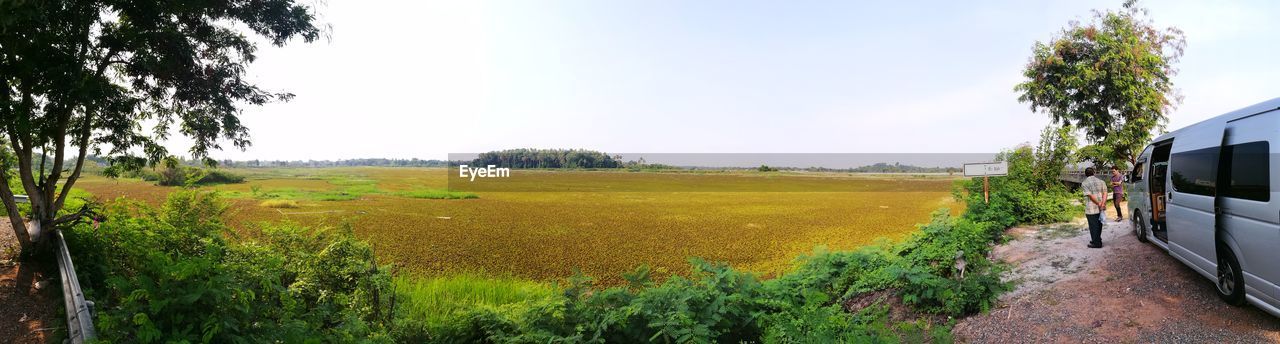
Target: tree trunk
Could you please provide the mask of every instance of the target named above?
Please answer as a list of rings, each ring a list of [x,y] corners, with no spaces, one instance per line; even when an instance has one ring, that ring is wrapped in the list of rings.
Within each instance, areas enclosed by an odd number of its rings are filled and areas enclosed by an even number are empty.
[[[27,230],[25,223],[17,206],[12,191],[5,182],[2,188],[0,186],[0,199],[3,203],[9,219],[11,223],[11,226],[19,243],[19,247],[22,255],[26,255],[32,253],[32,241]],[[8,180],[7,173],[0,172],[0,179]]]

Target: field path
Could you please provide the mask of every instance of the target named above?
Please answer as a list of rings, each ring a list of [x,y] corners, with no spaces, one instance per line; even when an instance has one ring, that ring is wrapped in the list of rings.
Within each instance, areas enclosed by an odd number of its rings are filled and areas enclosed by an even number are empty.
[[[1011,278],[1020,281],[1016,290],[1001,296],[999,309],[961,320],[953,330],[957,341],[978,343],[1039,342],[1070,343],[1192,342],[1237,343],[1280,342],[1280,320],[1252,306],[1232,307],[1219,300],[1212,283],[1152,244],[1138,242],[1128,223],[1106,222],[1103,235],[1104,249],[1087,249],[1088,233],[1082,218],[1074,223],[1015,228],[1008,231],[1015,239],[994,249],[994,257],[1012,264]]]

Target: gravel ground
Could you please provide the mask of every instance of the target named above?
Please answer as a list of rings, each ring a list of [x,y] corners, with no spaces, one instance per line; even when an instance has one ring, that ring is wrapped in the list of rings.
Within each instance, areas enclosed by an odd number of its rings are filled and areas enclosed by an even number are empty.
[[[1187,343],[1245,343],[1280,342],[1280,320],[1252,306],[1233,307],[1221,302],[1215,292],[1213,284],[1154,245],[1137,242],[1128,223],[1106,222],[1103,235],[1104,249],[1087,249],[1088,232],[1081,218],[1073,223],[1010,229],[1009,234],[1016,238],[992,251],[995,257],[1013,265],[1008,278],[1018,283],[1017,289],[1002,296],[999,309],[960,320],[953,330],[957,341],[978,343],[1001,342],[1121,343],[1132,342]]]

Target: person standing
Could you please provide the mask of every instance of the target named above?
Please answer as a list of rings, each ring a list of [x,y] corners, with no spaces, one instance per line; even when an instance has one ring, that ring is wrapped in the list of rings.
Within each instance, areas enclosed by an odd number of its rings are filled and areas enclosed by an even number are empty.
[[[1085,179],[1082,183],[1081,188],[1084,195],[1085,213],[1088,223],[1091,241],[1088,246],[1090,248],[1102,248],[1101,236],[1102,226],[1102,212],[1106,206],[1106,198],[1107,184],[1094,175],[1096,171],[1094,167],[1089,167],[1085,169]]]
[[[1113,166],[1111,169],[1111,176],[1110,183],[1113,195],[1113,201],[1117,216],[1116,221],[1119,222],[1123,221],[1122,205],[1121,204],[1124,195],[1123,184],[1124,178],[1117,166]]]

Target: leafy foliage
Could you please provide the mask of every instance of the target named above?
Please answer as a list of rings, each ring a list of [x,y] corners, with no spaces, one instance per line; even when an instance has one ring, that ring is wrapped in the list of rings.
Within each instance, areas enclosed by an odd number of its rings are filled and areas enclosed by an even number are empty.
[[[157,210],[122,198],[105,209],[107,220],[96,227],[85,223],[68,230],[68,242],[88,297],[98,303],[95,323],[104,342],[296,342],[319,341],[352,342],[390,342],[387,331],[393,315],[390,273],[375,263],[372,248],[354,238],[349,230],[315,230],[287,224],[263,227],[254,239],[226,240],[227,228],[220,220],[225,206],[215,195],[183,191],[173,193],[163,207]]]
[[[954,191],[956,198],[967,203],[967,209],[964,216],[976,222],[987,222],[995,224],[999,228],[1007,228],[1017,224],[1042,224],[1069,221],[1078,209],[1074,195],[1056,180],[1064,161],[1049,159],[1058,154],[1035,150],[1029,146],[1022,146],[998,154],[997,160],[1007,162],[1009,167],[1008,176],[989,178],[990,202],[984,201],[982,179],[976,178],[959,181]],[[1045,131],[1045,138],[1052,140],[1058,135],[1051,129]]]
[[[1005,227],[986,223],[961,220],[949,221],[945,213],[938,213],[932,222],[921,227],[921,232],[904,245],[900,255],[906,262],[895,266],[891,272],[896,279],[896,286],[902,290],[904,302],[918,307],[925,311],[956,316],[989,310],[995,303],[995,297],[1008,289],[1000,279],[1001,270],[986,259],[992,241]]]
[[[220,140],[228,140],[234,147],[245,148],[250,144],[248,133],[238,116],[242,107],[289,99],[292,94],[266,91],[248,82],[244,72],[255,59],[256,45],[253,35],[265,38],[278,47],[295,38],[310,42],[321,36],[311,7],[288,0],[234,1],[222,0],[202,1],[107,0],[103,1],[0,1],[0,128],[17,157],[17,174],[33,207],[28,215],[46,228],[76,220],[56,218],[79,175],[91,148],[96,155],[106,146],[110,163],[130,170],[158,162],[169,154],[161,143],[172,129],[192,139],[191,156],[205,159],[209,150],[220,148]],[[13,189],[0,183],[0,194],[19,239],[28,247],[25,227],[13,201]],[[31,162],[35,153],[51,155],[51,169],[37,173]],[[0,180],[8,180],[13,172],[0,168]]]
[[[151,181],[162,186],[197,186],[221,184],[233,184],[245,182],[245,177],[228,171],[214,168],[201,168],[179,165],[155,169],[125,170],[114,167],[109,167],[103,170],[104,175],[113,178],[123,177],[130,178],[137,178],[147,181]]]
[[[1120,11],[1096,11],[1089,23],[1073,22],[1049,43],[1036,42],[1032,56],[1023,73],[1026,80],[1015,87],[1021,93],[1019,100],[1030,104],[1033,111],[1046,111],[1054,121],[1074,125],[1084,130],[1089,143],[1107,146],[1105,160],[1094,161],[1099,165],[1109,165],[1105,162],[1132,161],[1149,140],[1154,131],[1162,129],[1167,121],[1167,115],[1180,100],[1173,87],[1172,78],[1177,72],[1173,65],[1180,59],[1185,45],[1185,36],[1176,28],[1158,29],[1134,0],[1127,0]]]

